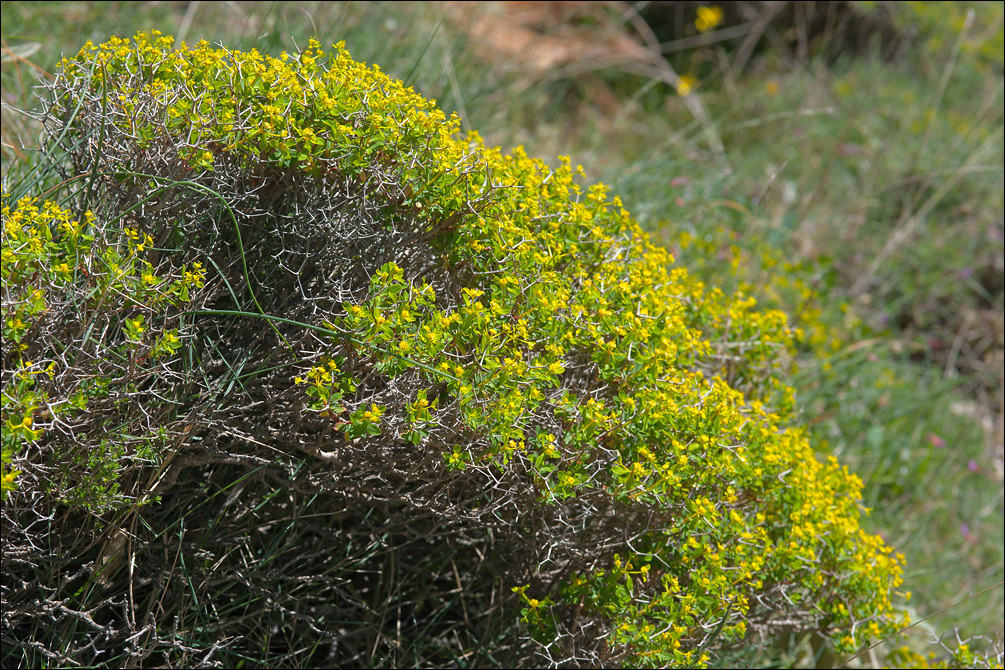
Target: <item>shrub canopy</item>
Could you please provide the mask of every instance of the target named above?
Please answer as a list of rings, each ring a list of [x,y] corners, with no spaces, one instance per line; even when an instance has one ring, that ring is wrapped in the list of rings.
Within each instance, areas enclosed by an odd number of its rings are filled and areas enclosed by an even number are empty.
[[[892,631],[903,619],[890,603],[902,560],[860,525],[859,480],[831,458],[820,461],[794,417],[785,361],[794,343],[784,315],[700,284],[648,239],[604,185],[582,186],[581,169],[493,149],[402,83],[351,59],[341,44],[328,54],[313,40],[302,53],[275,58],[200,44],[190,49],[156,32],[84,47],[50,84],[45,111],[50,153],[65,152],[72,210],[31,200],[4,204],[3,265],[5,491],[26,482],[5,504],[5,568],[21,585],[4,593],[4,625],[15,642],[50,657],[92,662],[97,651],[116,649],[165,662],[252,659],[275,664],[462,663],[696,666],[759,632],[818,630],[844,651]],[[31,523],[56,511],[79,525],[38,531]],[[85,577],[90,588],[64,602],[69,577]],[[70,625],[84,611],[95,627]],[[6,556],[16,548],[25,558],[8,566]]]

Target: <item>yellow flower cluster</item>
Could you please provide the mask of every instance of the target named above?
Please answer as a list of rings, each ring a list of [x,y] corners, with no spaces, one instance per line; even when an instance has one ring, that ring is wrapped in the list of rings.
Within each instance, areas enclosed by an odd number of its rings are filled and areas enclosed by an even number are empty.
[[[12,204],[4,193],[2,203],[2,278],[4,290],[0,328],[5,346],[2,422],[4,434],[1,474],[3,498],[17,488],[17,473],[10,465],[26,443],[40,439],[57,415],[82,411],[94,391],[125,380],[74,374],[66,369],[65,341],[56,349],[40,347],[37,334],[54,312],[64,314],[68,308],[84,325],[102,308],[119,315],[118,329],[124,337],[94,358],[110,357],[142,364],[174,355],[181,345],[178,328],[165,328],[165,313],[189,299],[189,291],[203,285],[205,272],[198,262],[169,276],[158,276],[147,257],[153,242],[149,235],[126,228],[122,239],[97,242],[91,234],[97,226],[94,216],[88,211],[80,222],[70,211],[53,202],[26,197]],[[47,384],[37,384],[39,374],[48,381],[58,377],[74,378],[61,386],[62,397],[50,397]],[[29,355],[49,360],[47,367],[28,359]],[[93,335],[81,347],[93,347],[99,338]],[[89,503],[101,508],[100,496],[92,496]],[[36,422],[35,416],[46,416],[46,422]],[[7,359],[7,346],[13,354]]]

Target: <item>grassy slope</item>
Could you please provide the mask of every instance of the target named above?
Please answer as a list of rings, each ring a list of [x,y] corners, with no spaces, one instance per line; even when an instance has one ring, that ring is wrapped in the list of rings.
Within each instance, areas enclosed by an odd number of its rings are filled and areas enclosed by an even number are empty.
[[[873,526],[908,557],[907,583],[918,620],[988,587],[994,587],[922,624],[939,634],[986,635],[1002,639],[1003,511],[1000,451],[1002,287],[1002,88],[1000,7],[988,6],[957,44],[964,20],[943,24],[922,13],[901,14],[899,21],[926,30],[931,43],[909,57],[840,59],[828,67],[772,48],[755,54],[739,77],[727,70],[734,52],[719,47],[673,54],[675,68],[696,75],[712,127],[722,139],[725,153],[712,151],[703,126],[667,85],[607,66],[568,76],[510,71],[479,61],[440,6],[322,3],[115,3],[3,3],[4,188],[10,188],[20,174],[11,147],[19,136],[30,145],[37,128],[5,105],[31,106],[31,77],[87,41],[148,29],[263,51],[294,50],[313,34],[328,43],[344,39],[355,58],[375,63],[461,115],[493,144],[525,144],[533,156],[571,155],[593,178],[609,183],[657,238],[678,251],[679,262],[726,289],[746,289],[782,307],[826,336],[798,367],[799,401],[820,442],[863,477]]]

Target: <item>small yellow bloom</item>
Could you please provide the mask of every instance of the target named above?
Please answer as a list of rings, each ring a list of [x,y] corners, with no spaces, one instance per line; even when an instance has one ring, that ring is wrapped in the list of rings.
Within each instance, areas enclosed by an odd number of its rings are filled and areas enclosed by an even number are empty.
[[[688,76],[681,76],[676,90],[681,97],[687,97],[697,83],[695,78]]]
[[[697,10],[697,17],[695,21],[695,25],[699,32],[704,33],[713,29],[723,20],[723,10],[717,6],[699,7]]]

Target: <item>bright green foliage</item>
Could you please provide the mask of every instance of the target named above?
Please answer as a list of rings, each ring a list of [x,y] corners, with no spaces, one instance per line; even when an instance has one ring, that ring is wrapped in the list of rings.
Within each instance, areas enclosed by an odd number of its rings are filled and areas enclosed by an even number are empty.
[[[180,133],[186,140],[183,155],[193,169],[213,170],[215,159],[233,155],[240,163],[262,162],[279,169],[294,166],[314,176],[349,176],[362,182],[391,169],[398,179],[394,186],[406,195],[400,206],[418,209],[425,220],[441,220],[444,213],[472,203],[473,194],[457,186],[478,142],[474,136],[470,144],[452,139],[460,124],[455,116],[448,120],[436,106],[375,69],[353,61],[341,47],[327,69],[318,63],[325,57],[316,41],[295,59],[285,54],[278,59],[252,52],[231,54],[202,42],[190,51],[172,51],[173,37],[154,36],[138,35],[135,42],[114,38],[100,48],[88,44],[74,61],[64,61],[65,77],[88,75],[96,88],[110,86],[108,101],[120,130],[133,134],[140,149],[150,148],[158,132]],[[166,116],[163,128],[137,122],[143,118],[136,94],[167,101],[158,111]]]
[[[204,274],[198,264],[176,276],[159,276],[147,258],[152,239],[126,227],[120,240],[94,240],[94,216],[88,211],[82,222],[53,202],[25,198],[11,205],[5,197],[2,207],[2,247],[4,370],[2,405],[3,440],[3,498],[18,487],[17,470],[9,470],[14,456],[23,454],[28,445],[42,441],[47,428],[87,411],[91,399],[108,397],[110,393],[133,393],[138,383],[162,360],[171,357],[180,345],[179,328],[165,328],[164,311],[188,301],[189,291],[202,286]],[[119,495],[118,473],[123,463],[135,456],[124,438],[102,439],[100,449],[83,449],[73,440],[62,441],[60,459],[67,478],[48,482],[61,500],[97,511],[131,502]],[[109,364],[66,380],[66,372],[75,365],[90,367],[86,361],[106,359]],[[55,338],[57,348],[46,347],[54,330],[63,336]],[[83,344],[67,345],[66,335],[70,341],[83,335]],[[148,319],[158,320],[153,329]]]
[[[1003,668],[1000,656],[996,658],[989,654],[976,654],[970,649],[970,645],[964,642],[959,644],[954,648],[949,648],[945,644],[939,643],[948,654],[948,658],[937,660],[934,651],[927,657],[913,651],[907,646],[901,647],[894,650],[889,654],[890,667],[899,668],[913,668],[921,670],[956,668]]]
[[[121,164],[121,183],[156,183],[141,156],[171,148],[187,179],[219,188],[220,174],[239,174],[267,189],[277,173],[302,175],[301,189],[332,182],[369,206],[386,231],[406,235],[390,259],[360,258],[372,278],[350,301],[340,296],[321,323],[330,339],[295,381],[309,409],[326,420],[326,441],[344,446],[349,464],[381,449],[404,449],[423,466],[423,477],[486,483],[482,501],[450,509],[461,520],[494,508],[531,549],[527,570],[512,583],[514,609],[548,661],[656,666],[706,666],[716,650],[740,643],[754,629],[769,630],[779,617],[822,632],[843,652],[891,632],[906,619],[890,602],[902,571],[900,556],[859,526],[861,482],[833,459],[819,461],[803,430],[791,424],[791,400],[781,356],[797,338],[780,312],[758,310],[754,300],[707,288],[650,243],[622,205],[603,185],[580,186],[580,171],[564,160],[552,167],[518,149],[510,154],[484,146],[477,134],[459,135],[458,121],[374,67],[354,62],[340,45],[328,56],[315,41],[299,56],[266,57],[200,45],[175,51],[172,40],[157,33],[85,48],[64,66],[65,87],[55,105],[72,111],[76,94],[99,93],[107,107],[99,133],[79,132],[104,143],[104,167]],[[149,316],[122,317],[124,356],[141,344]],[[246,201],[235,193],[231,208],[239,217]],[[139,273],[130,295],[148,284]],[[149,351],[174,352],[167,340]],[[275,290],[258,275],[263,291]]]

